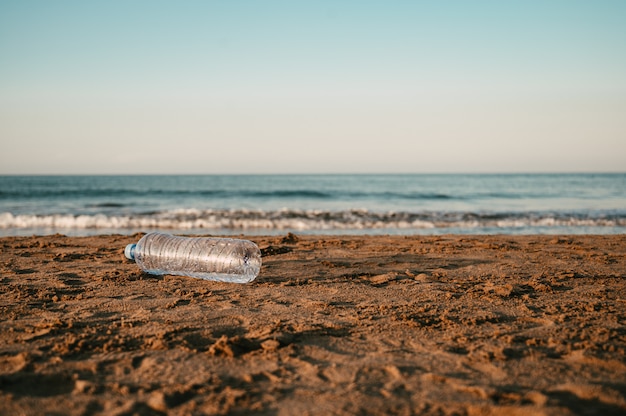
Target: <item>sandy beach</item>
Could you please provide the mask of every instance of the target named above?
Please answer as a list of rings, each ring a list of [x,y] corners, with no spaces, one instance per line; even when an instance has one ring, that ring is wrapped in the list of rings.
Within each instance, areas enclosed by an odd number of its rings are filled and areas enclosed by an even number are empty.
[[[9,237],[0,238],[0,414],[138,415],[157,414],[320,414],[554,415],[626,413],[626,236],[307,236],[248,237],[262,249],[263,265],[260,276],[249,285],[218,283],[183,277],[146,275],[122,255],[125,245],[137,241],[141,235]]]

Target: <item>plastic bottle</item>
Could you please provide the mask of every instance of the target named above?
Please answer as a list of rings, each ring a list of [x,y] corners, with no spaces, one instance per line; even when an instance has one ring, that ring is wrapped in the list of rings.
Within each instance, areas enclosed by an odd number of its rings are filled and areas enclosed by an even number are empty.
[[[240,283],[248,283],[255,279],[261,269],[261,254],[258,246],[251,241],[227,238],[183,237],[157,232],[147,234],[136,243],[127,245],[125,249],[125,256],[129,259],[134,260],[142,270],[148,273],[158,275],[169,274],[187,276],[216,281]]]

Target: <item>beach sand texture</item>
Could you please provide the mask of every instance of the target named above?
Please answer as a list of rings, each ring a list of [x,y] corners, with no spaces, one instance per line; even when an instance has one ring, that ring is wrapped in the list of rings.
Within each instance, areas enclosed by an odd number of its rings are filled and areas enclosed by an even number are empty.
[[[138,415],[149,414],[469,414],[626,414],[626,236],[288,236],[248,237],[262,248],[263,266],[258,279],[247,285],[209,282],[185,277],[146,275],[122,255],[125,245],[137,241],[141,235],[8,237],[0,240],[0,414]]]

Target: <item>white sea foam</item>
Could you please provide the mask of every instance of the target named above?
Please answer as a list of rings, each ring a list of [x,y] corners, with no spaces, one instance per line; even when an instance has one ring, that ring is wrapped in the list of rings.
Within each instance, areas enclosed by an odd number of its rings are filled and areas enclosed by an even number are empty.
[[[441,228],[478,229],[482,228],[511,229],[529,227],[626,227],[626,218],[622,217],[608,218],[604,217],[592,218],[582,216],[510,214],[497,216],[468,213],[458,213],[452,214],[391,212],[379,213],[362,210],[331,211],[311,210],[293,210],[285,209],[273,211],[239,210],[208,210],[184,209],[144,215],[107,215],[103,214],[83,215],[58,214],[52,215],[15,215],[8,212],[0,213],[0,229],[81,229],[85,230],[110,229],[116,230],[133,229],[167,229],[186,230],[199,229],[222,230],[291,230],[302,231],[390,229],[403,230],[423,230]]]

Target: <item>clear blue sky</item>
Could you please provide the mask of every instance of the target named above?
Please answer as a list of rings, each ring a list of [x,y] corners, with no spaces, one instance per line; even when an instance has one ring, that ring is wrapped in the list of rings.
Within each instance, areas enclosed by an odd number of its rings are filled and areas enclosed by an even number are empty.
[[[481,172],[626,171],[626,0],[450,1],[70,1],[0,0],[0,173],[258,173],[331,172]]]

